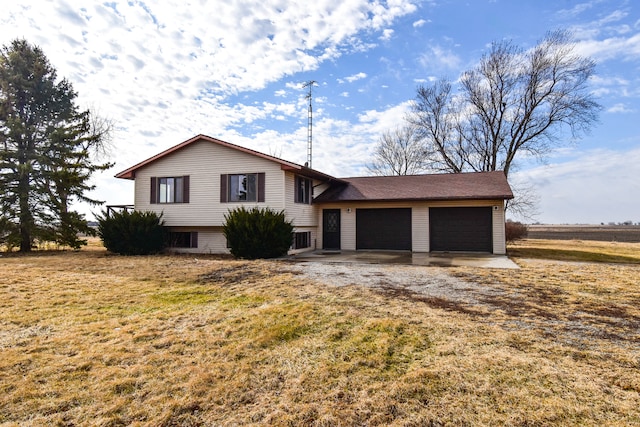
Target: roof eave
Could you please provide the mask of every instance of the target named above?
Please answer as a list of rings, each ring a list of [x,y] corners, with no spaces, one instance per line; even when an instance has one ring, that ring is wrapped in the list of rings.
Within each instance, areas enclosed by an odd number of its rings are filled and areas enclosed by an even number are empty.
[[[314,203],[320,204],[337,203],[349,202],[350,203],[377,202],[420,202],[439,201],[462,200],[504,200],[513,199],[514,197],[512,194],[510,195],[473,196],[447,197],[412,198],[374,198],[346,199],[320,200],[318,201],[314,200]]]
[[[285,171],[290,171],[302,176],[323,181],[342,183],[346,184],[346,181],[326,174],[314,169],[307,167],[291,163],[283,164],[281,165],[281,169]]]

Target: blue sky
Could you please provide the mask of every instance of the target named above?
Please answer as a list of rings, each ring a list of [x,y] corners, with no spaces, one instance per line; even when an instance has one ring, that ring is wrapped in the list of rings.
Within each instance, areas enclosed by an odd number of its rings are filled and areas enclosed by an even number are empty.
[[[598,65],[590,87],[604,108],[591,134],[551,152],[544,164],[522,159],[513,179],[534,186],[540,198],[538,221],[546,223],[595,223],[632,220],[640,223],[640,5],[634,0],[553,1],[537,0],[394,0],[384,1],[344,0],[288,1],[284,0],[208,1],[157,0],[153,1],[61,1],[26,0],[5,4],[0,19],[0,43],[5,45],[15,38],[24,38],[42,48],[60,75],[70,80],[79,94],[79,104],[113,120],[116,126],[111,160],[117,163],[113,169],[95,177],[96,190],[92,195],[111,204],[133,203],[133,183],[113,178],[114,174],[165,149],[201,133],[301,163],[306,161],[307,109],[303,82],[314,80],[313,168],[340,177],[368,174],[366,168],[380,134],[399,125],[419,85],[442,77],[457,78],[461,72],[474,66],[493,41],[508,39],[525,48],[533,47],[550,29],[571,29],[577,41],[577,53],[594,58]],[[80,204],[79,209],[87,214],[92,210]]]

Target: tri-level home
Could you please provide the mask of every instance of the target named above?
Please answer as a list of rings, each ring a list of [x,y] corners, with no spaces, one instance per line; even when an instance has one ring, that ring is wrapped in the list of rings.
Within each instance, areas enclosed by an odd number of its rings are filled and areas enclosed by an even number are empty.
[[[296,229],[290,253],[319,249],[330,250],[397,250],[419,252],[482,252],[500,254],[506,253],[505,232],[505,201],[514,197],[503,172],[416,175],[407,176],[337,178],[304,166],[204,135],[198,135],[118,173],[116,177],[135,181],[135,210],[160,212],[170,230],[173,249],[182,252],[205,253],[229,253],[222,230],[226,213],[237,207],[268,207],[277,211],[283,210]]]

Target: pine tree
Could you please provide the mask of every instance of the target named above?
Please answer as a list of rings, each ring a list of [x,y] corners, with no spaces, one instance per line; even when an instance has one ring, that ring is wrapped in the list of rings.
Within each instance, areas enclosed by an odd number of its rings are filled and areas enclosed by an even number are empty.
[[[68,79],[57,80],[57,74],[40,48],[30,45],[26,40],[15,40],[8,46],[3,47],[0,53],[0,189],[0,205],[2,209],[0,220],[0,241],[10,246],[19,246],[21,252],[29,252],[34,243],[48,241],[76,248],[87,242],[78,238],[78,232],[91,232],[82,215],[70,209],[73,201],[84,201],[93,204],[101,203],[84,195],[94,187],[88,181],[94,172],[112,167],[109,163],[95,164],[95,153],[106,143],[110,128],[107,122],[98,121],[102,126],[96,126],[90,111],[81,111],[75,103],[77,95]]]

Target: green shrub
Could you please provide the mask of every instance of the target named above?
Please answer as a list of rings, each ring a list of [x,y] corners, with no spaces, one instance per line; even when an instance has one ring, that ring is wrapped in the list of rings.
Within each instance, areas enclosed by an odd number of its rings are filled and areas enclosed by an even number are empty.
[[[153,212],[146,212],[134,211],[130,213],[126,211],[111,213],[102,212],[102,216],[97,216],[99,224],[98,233],[105,247],[111,252],[126,255],[143,255],[161,252],[164,248],[166,243],[166,231],[163,225],[162,214],[158,215]]]
[[[244,258],[249,259],[278,257],[286,254],[293,241],[293,226],[285,217],[284,211],[276,212],[268,208],[262,209],[255,207],[249,210],[241,207],[228,212],[225,216],[225,223],[223,229],[224,234],[231,252],[236,258]]]
[[[526,238],[528,235],[528,226],[520,222],[516,222],[509,220],[507,220],[505,225],[506,239],[507,242],[513,242],[513,241]]]

